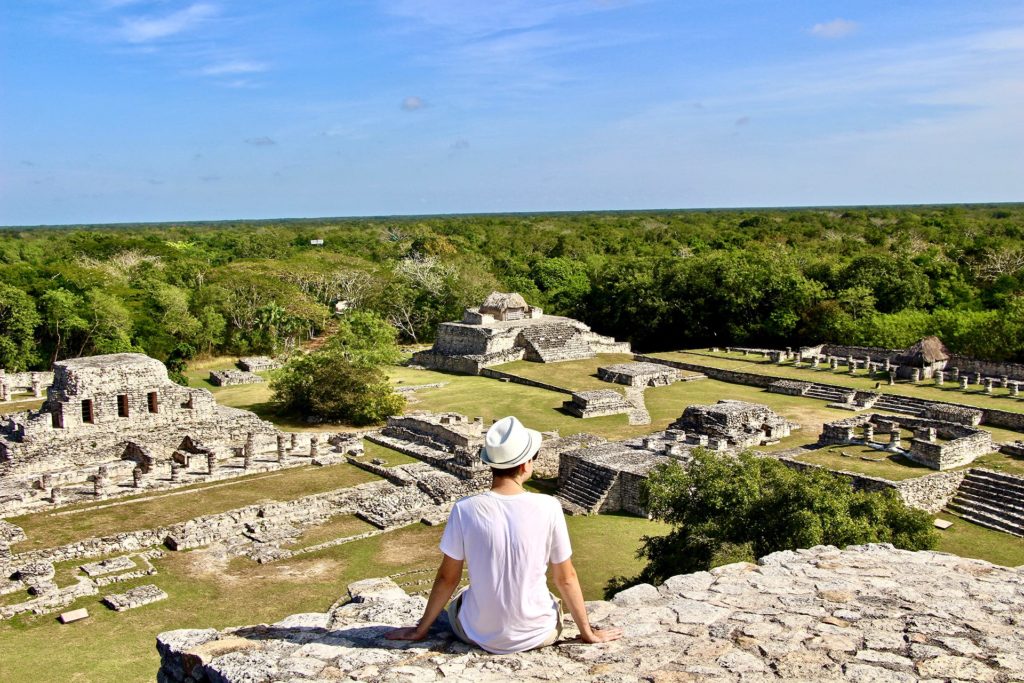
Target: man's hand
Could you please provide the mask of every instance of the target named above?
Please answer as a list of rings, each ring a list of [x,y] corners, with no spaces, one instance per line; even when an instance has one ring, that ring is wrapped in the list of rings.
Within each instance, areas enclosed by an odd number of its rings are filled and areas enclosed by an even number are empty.
[[[621,638],[623,634],[623,629],[617,628],[599,629],[595,628],[590,631],[589,637],[581,634],[581,639],[586,643],[599,643],[613,641]]]
[[[428,634],[428,630],[422,630],[418,627],[408,627],[398,628],[385,634],[386,639],[393,640],[397,640],[420,641],[425,639]]]

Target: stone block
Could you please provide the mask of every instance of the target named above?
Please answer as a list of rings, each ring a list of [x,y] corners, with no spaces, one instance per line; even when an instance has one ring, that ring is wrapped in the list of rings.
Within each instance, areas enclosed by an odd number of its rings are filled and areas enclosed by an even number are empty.
[[[83,620],[90,616],[86,607],[77,609],[62,613],[59,617],[60,622],[63,624],[67,624]]]

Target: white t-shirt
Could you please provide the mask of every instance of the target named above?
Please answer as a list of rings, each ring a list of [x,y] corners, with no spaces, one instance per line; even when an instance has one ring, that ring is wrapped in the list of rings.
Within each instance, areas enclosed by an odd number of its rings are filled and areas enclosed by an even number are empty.
[[[559,503],[554,497],[528,492],[509,496],[488,492],[460,499],[454,505],[440,543],[441,552],[457,560],[465,560],[468,566],[469,587],[462,597],[459,619],[468,637],[489,652],[500,654],[524,651],[540,645],[556,627],[556,607],[547,588],[546,571],[549,563],[562,563],[572,555],[565,519]]]

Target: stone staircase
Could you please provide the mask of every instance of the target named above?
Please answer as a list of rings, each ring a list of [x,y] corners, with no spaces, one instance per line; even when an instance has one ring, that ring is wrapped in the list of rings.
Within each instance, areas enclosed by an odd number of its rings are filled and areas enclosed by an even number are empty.
[[[525,360],[545,363],[594,357],[595,353],[579,330],[569,324],[549,324],[527,327],[520,334],[520,340],[525,348]]]
[[[874,404],[875,409],[908,414],[914,416],[923,416],[928,408],[930,402],[915,398],[889,394],[882,394]]]
[[[646,407],[644,397],[644,387],[627,387],[625,390],[625,400],[630,404],[631,408],[628,414],[628,423],[633,426],[642,425],[647,425],[651,423],[651,417],[649,412]]]
[[[561,488],[556,496],[561,503],[564,511],[571,515],[592,515],[597,513],[607,497],[615,481],[617,474],[613,471],[583,460],[579,460],[567,482]]]
[[[1024,478],[981,469],[971,469],[962,482],[955,496],[946,506],[947,511],[975,524],[1024,538]]]
[[[830,386],[816,383],[811,383],[810,387],[804,394],[804,396],[821,400],[833,403],[840,403],[845,402],[847,396],[851,390],[845,390]]]

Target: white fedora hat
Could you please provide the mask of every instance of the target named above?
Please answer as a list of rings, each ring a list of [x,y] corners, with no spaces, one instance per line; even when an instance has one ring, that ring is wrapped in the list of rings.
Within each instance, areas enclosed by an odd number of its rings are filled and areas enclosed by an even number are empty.
[[[539,431],[526,428],[515,416],[509,416],[495,422],[488,430],[485,437],[485,444],[481,452],[481,460],[490,467],[498,469],[509,469],[525,462],[534,456],[540,448],[542,437]]]

